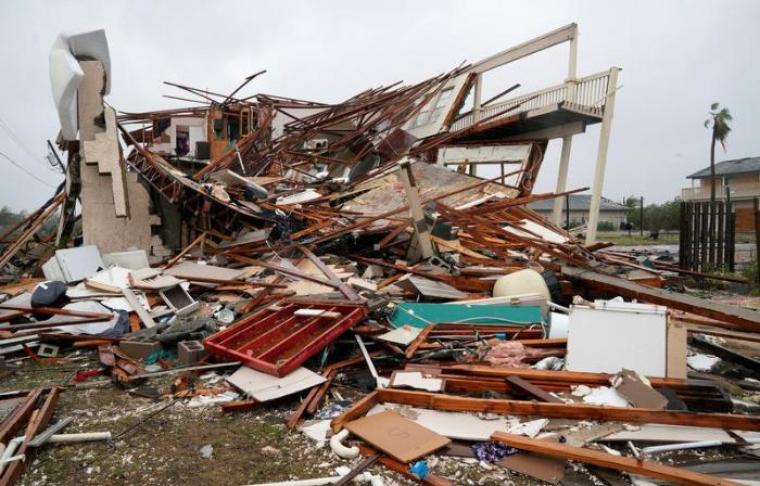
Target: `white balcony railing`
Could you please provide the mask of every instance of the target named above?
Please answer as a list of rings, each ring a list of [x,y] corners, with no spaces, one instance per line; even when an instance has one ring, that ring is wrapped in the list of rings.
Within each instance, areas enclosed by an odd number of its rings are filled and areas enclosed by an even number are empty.
[[[575,96],[573,100],[568,100],[571,82],[564,83],[520,96],[497,104],[491,105],[481,109],[478,120],[482,120],[519,105],[519,107],[493,119],[511,116],[562,102],[571,102],[577,107],[601,118],[608,93],[609,71],[604,71],[574,81],[575,87]],[[453,124],[450,130],[455,131],[472,126],[475,122],[474,114],[470,113]]]
[[[760,197],[760,183],[755,185],[735,186],[729,186],[730,194],[732,199]],[[683,188],[681,196],[682,200],[687,201],[710,200],[710,185],[702,187]],[[725,189],[720,185],[716,185],[716,199],[723,200],[725,196]]]

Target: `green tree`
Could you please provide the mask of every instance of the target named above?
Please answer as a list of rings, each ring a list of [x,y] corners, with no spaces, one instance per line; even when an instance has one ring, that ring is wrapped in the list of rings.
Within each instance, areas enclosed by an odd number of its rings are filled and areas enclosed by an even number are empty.
[[[637,229],[641,227],[641,216],[640,205],[641,201],[640,197],[630,196],[624,199],[624,204],[628,209],[627,218],[628,222],[632,224]]]
[[[715,180],[715,150],[716,142],[720,142],[725,152],[726,148],[726,141],[731,129],[729,124],[733,119],[728,108],[720,108],[719,103],[715,102],[710,106],[710,118],[704,121],[704,126],[711,129],[711,142],[710,165],[711,188],[710,201],[713,205],[716,199]]]

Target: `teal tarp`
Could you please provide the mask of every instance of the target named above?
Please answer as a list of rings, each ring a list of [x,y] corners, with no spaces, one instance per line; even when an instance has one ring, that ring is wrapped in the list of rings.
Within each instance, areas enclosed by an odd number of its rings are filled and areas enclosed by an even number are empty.
[[[466,323],[486,325],[526,325],[543,322],[542,308],[537,306],[508,306],[486,305],[453,304],[419,303],[402,303],[397,305],[390,319],[394,327],[400,327],[404,325],[409,325],[413,327],[422,328],[431,323]]]

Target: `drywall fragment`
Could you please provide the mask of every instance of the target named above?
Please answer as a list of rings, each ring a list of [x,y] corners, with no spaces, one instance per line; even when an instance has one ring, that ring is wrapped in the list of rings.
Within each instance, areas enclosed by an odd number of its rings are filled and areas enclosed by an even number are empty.
[[[606,387],[598,387],[591,390],[592,391],[583,397],[583,402],[588,404],[612,406],[617,407],[628,407],[629,405],[628,400],[619,394],[614,388]]]
[[[227,378],[228,382],[241,390],[247,395],[261,402],[267,401],[293,394],[320,384],[326,381],[324,377],[302,367],[283,377],[277,377],[243,366]]]
[[[395,371],[390,381],[389,386],[394,387],[405,387],[433,392],[438,392],[443,390],[443,379],[431,377],[426,377],[420,372],[413,372]]]
[[[721,360],[716,356],[701,354],[695,354],[697,355],[688,356],[686,360],[688,367],[697,371],[708,372],[712,370]]]

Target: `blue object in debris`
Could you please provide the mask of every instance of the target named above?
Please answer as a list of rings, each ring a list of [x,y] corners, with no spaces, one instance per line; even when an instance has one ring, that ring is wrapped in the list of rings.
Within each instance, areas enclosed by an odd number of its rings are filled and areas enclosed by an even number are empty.
[[[429,474],[429,469],[426,461],[418,461],[410,467],[409,472],[418,476],[422,481],[426,480]]]
[[[513,306],[458,304],[414,303],[405,302],[397,305],[390,318],[391,323],[396,327],[407,325],[419,328],[423,328],[430,324],[445,323],[453,323],[487,325],[529,325],[543,322],[542,309],[538,306]]]

